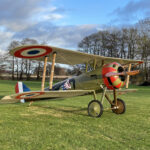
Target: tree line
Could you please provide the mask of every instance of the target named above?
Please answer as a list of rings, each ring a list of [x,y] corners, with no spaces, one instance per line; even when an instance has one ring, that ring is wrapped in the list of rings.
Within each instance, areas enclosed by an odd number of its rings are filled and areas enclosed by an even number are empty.
[[[41,78],[43,72],[44,62],[40,61],[31,60],[27,59],[23,59],[11,56],[9,53],[9,50],[13,49],[19,46],[26,45],[34,45],[39,44],[37,40],[28,38],[26,38],[21,41],[17,41],[15,40],[10,43],[8,47],[8,49],[6,53],[2,55],[0,55],[0,75],[3,74],[11,75],[11,79],[14,80],[21,80],[25,79],[27,80],[31,80],[31,75],[33,79],[33,75],[35,79],[38,80]],[[65,75],[67,74],[67,70],[64,68],[63,68],[57,64],[56,63],[55,70],[55,75]],[[47,67],[47,71],[46,71],[48,76],[50,75],[51,69],[51,63],[48,62]],[[46,43],[41,43],[41,45],[45,44]]]
[[[144,64],[141,66],[143,74],[144,74],[145,78],[145,80],[149,80],[150,76],[150,62],[149,64],[150,58],[150,19],[145,19],[140,21],[135,25],[131,27],[121,28],[117,28],[102,30],[98,32],[85,37],[78,45],[79,49],[79,51],[91,54],[100,55],[108,57],[114,57],[126,59],[133,59],[144,60]]]

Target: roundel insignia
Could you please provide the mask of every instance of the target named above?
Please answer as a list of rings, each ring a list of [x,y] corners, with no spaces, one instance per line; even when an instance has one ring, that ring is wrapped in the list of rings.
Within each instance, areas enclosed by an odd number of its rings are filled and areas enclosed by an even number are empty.
[[[16,57],[23,58],[32,58],[30,59],[35,58],[36,58],[48,55],[49,54],[52,52],[52,48],[45,46],[29,46],[25,47],[22,48],[18,49],[16,49],[18,50],[14,52],[14,56]]]
[[[16,95],[16,99],[30,99],[36,97],[40,95],[43,95],[45,93],[43,92],[29,92],[27,93],[22,93],[17,96]]]

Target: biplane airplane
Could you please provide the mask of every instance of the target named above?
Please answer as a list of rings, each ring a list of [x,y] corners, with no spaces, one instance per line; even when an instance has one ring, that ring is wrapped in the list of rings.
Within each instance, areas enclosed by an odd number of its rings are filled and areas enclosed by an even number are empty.
[[[29,45],[25,46],[21,46],[14,49],[10,50],[10,54],[15,57],[40,61],[44,61],[43,76],[42,75],[41,91],[31,91],[27,86],[20,82],[16,85],[16,94],[11,95],[3,97],[0,101],[0,103],[14,103],[19,102],[22,100],[33,102],[32,101],[48,99],[64,98],[78,96],[86,95],[90,94],[93,95],[93,100],[89,102],[88,107],[88,114],[93,117],[100,117],[103,113],[104,108],[103,107],[103,102],[105,98],[110,104],[110,108],[113,112],[117,114],[121,114],[125,113],[126,107],[125,102],[117,97],[117,92],[124,92],[127,90],[121,90],[122,87],[126,85],[128,88],[129,78],[131,75],[135,75],[139,73],[139,70],[130,71],[133,68],[139,65],[144,62],[140,60],[132,60],[116,58],[102,56],[89,54],[55,47],[42,45]],[[80,75],[72,77],[63,81],[53,84],[54,71],[54,67],[56,62],[58,63],[71,65],[84,64],[86,65],[85,72]],[[46,68],[47,62],[52,62],[50,79],[49,80],[49,87],[45,89],[45,84]],[[108,91],[112,91],[113,95],[113,99],[112,101],[108,95]],[[98,100],[96,93],[102,93],[101,100]],[[87,69],[90,67],[90,70]]]

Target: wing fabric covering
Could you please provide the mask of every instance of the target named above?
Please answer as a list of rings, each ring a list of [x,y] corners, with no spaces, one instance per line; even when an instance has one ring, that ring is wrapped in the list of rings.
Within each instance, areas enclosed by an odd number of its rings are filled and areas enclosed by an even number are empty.
[[[95,91],[92,90],[62,90],[58,91],[45,91],[43,92],[35,91],[20,93],[15,94],[8,96],[3,97],[0,101],[0,103],[13,103],[20,102],[20,99],[30,100],[45,99],[50,99],[61,98],[65,98],[79,96],[91,94]]]
[[[117,58],[111,57],[107,57],[96,55],[84,53],[77,51],[69,50],[61,48],[53,47],[54,46],[36,45],[27,45],[29,46],[24,46],[18,47],[14,49],[10,50],[10,54],[16,57],[28,59],[44,61],[44,56],[48,56],[50,57],[49,61],[52,61],[52,56],[55,51],[57,53],[56,62],[58,63],[72,65],[88,63],[93,63],[93,59],[94,60],[98,63],[96,64],[101,64],[101,63],[103,60],[105,64],[108,63],[113,62],[117,62],[121,64],[139,63],[143,63],[142,62],[141,60],[132,60]],[[40,55],[36,54],[39,50],[39,54]],[[31,55],[30,57],[28,56]]]

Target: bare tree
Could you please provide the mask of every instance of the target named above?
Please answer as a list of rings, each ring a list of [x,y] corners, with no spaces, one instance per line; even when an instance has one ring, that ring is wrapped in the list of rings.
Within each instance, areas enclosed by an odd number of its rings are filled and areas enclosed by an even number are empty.
[[[135,26],[126,28],[100,31],[96,33],[90,35],[86,37],[80,42],[78,46],[80,51],[83,52],[105,56],[113,57],[117,57],[127,59],[140,59],[144,60],[143,70],[145,77],[147,81],[150,77],[150,73],[149,75],[150,69],[150,63],[148,63],[150,60],[150,19],[144,19],[146,20],[139,21],[139,23]]]
[[[23,65],[24,63],[25,71],[26,79],[29,80],[30,80],[31,73],[31,69],[33,62],[33,61],[25,59],[27,60],[23,61],[25,62],[21,64]],[[34,39],[26,38],[24,39],[20,42],[22,46],[23,45],[34,45],[38,44],[38,41]],[[22,68],[21,70],[23,71]],[[23,75],[23,72],[22,73]]]
[[[15,72],[15,60],[16,60],[14,56],[10,56],[10,58],[12,62],[11,65],[12,63],[11,69],[12,67],[12,80],[16,79],[15,78],[14,76]],[[8,51],[17,47],[17,46],[21,46],[20,45],[19,41],[14,41],[16,40],[12,41],[8,47]],[[18,64],[17,66],[17,71],[18,69]]]

